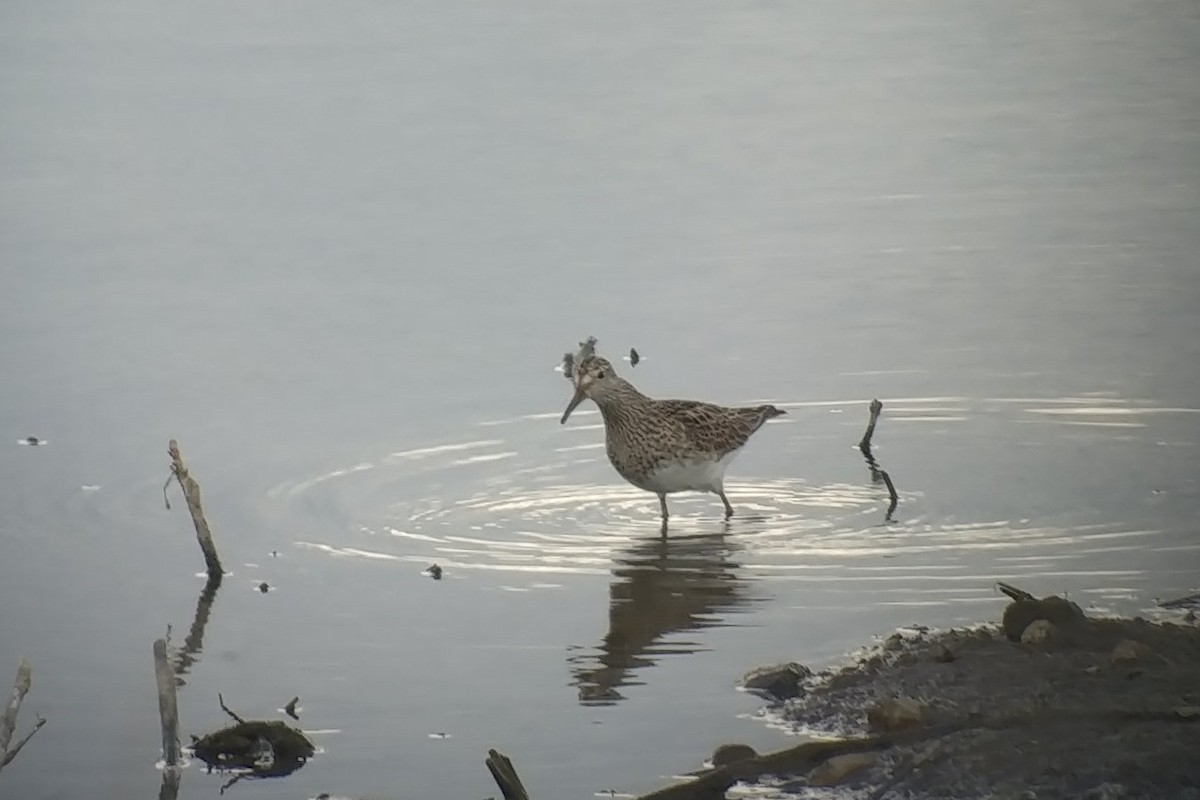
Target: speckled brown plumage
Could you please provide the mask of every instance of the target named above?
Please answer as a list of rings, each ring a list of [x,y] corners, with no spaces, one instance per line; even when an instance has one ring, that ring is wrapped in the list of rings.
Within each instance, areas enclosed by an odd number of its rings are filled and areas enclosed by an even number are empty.
[[[736,454],[766,421],[785,412],[771,405],[732,408],[690,400],[659,400],[648,397],[617,375],[610,362],[598,356],[587,356],[574,365],[575,394],[562,417],[564,423],[576,406],[586,398],[596,402],[605,423],[607,456],[615,469],[630,483],[659,496],[664,524],[668,516],[665,494],[691,490],[713,492],[723,500],[727,517],[734,513],[724,493],[723,478],[725,469]]]

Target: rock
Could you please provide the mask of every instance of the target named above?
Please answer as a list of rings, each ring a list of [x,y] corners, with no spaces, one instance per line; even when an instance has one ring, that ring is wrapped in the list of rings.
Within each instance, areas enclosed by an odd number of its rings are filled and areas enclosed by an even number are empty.
[[[957,656],[944,644],[939,643],[933,646],[929,653],[931,659],[936,662],[943,663],[953,662]]]
[[[787,699],[799,695],[801,691],[800,683],[812,674],[808,668],[794,662],[758,668],[750,671],[742,678],[742,685],[745,689],[780,699]]]
[[[1115,664],[1139,661],[1147,657],[1151,651],[1145,643],[1130,639],[1123,639],[1115,645],[1110,656],[1111,662]]]
[[[873,755],[866,753],[851,753],[830,758],[812,771],[807,779],[810,786],[832,786],[843,782],[849,777],[872,765],[876,759]]]
[[[1023,644],[1034,645],[1047,645],[1053,643],[1058,637],[1058,631],[1055,625],[1046,619],[1039,619],[1030,623],[1021,634],[1020,640]]]
[[[1176,715],[1183,719],[1192,719],[1200,717],[1200,706],[1192,705],[1182,706],[1173,709]]]
[[[716,768],[755,758],[759,754],[751,747],[744,744],[725,744],[718,747],[714,752],[711,758],[712,765]]]
[[[876,731],[887,732],[902,730],[920,725],[924,716],[924,705],[914,699],[905,697],[884,698],[867,709],[867,718],[869,727]]]
[[[902,649],[904,646],[904,637],[899,633],[893,633],[884,643],[883,648],[888,651],[896,651]]]
[[[1051,622],[1058,628],[1068,630],[1082,624],[1085,619],[1083,612],[1076,604],[1056,596],[1052,596],[1037,600],[1018,600],[1009,604],[1004,613],[1002,623],[1006,635],[1010,641],[1020,641],[1022,634],[1034,620],[1045,620]]]

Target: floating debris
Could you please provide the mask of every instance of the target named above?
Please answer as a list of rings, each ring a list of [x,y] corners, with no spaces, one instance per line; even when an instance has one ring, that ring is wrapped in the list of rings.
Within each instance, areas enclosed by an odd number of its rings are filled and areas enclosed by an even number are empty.
[[[49,441],[35,436],[29,436],[17,440],[18,444],[26,446],[35,446],[33,447],[49,444]]]
[[[299,700],[299,696],[295,696],[287,703],[283,710],[289,716],[294,719],[299,720],[297,712],[297,704]]]
[[[422,575],[428,576],[435,580],[441,580],[443,574],[443,570],[439,565],[435,563],[422,572]]]
[[[271,588],[268,583],[264,581],[259,584],[257,588],[262,593],[267,593]]]
[[[631,348],[629,354],[629,361],[632,367],[636,367],[641,359],[639,354],[635,348]]]
[[[273,558],[278,558],[280,554],[278,550],[273,550],[268,554]]]
[[[580,349],[575,357],[576,362],[581,362],[595,355],[595,346],[598,340],[593,336],[589,336],[585,342],[580,343]]]
[[[305,763],[315,752],[313,745],[300,731],[289,727],[281,721],[244,721],[198,739],[194,737],[191,748],[196,756],[211,767],[228,770],[248,770],[256,777],[270,777],[290,774]]]
[[[447,739],[452,738],[452,735],[445,732],[435,732],[427,735],[431,739]]]

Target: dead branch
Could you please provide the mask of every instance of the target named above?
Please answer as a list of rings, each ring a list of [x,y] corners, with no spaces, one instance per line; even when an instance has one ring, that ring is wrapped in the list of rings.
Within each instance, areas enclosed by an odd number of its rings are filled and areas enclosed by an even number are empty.
[[[21,659],[12,688],[9,701],[5,711],[0,720],[0,753],[6,751],[14,731],[21,704],[31,685],[31,667],[26,660]]]
[[[45,719],[39,716],[33,729],[21,739],[17,743],[17,744],[3,753],[3,757],[0,761],[0,769],[10,763],[24,746],[42,726],[46,723]]]
[[[13,684],[9,701],[3,715],[0,719],[0,770],[10,763],[33,736],[47,721],[39,716],[32,730],[17,742],[15,746],[9,747],[16,725],[21,705],[31,686],[31,667],[26,660],[21,659]]]
[[[245,724],[246,721],[234,712],[228,708],[224,702],[222,694],[220,692],[218,695],[220,706],[226,713],[238,723]]]
[[[192,517],[198,541],[205,559],[207,571],[211,579],[224,573],[201,504],[200,488],[196,481],[191,477],[183,463],[176,439],[170,439],[168,453],[172,460],[171,473],[179,482]]]
[[[871,458],[871,442],[876,424],[883,407],[881,401],[877,399],[873,399],[870,405],[869,411],[870,415],[868,425],[864,434],[859,444],[859,448],[863,455],[869,459]]]
[[[514,768],[510,759],[494,749],[490,749],[485,763],[500,788],[505,800],[529,800],[529,796]]]
[[[179,733],[179,722],[175,676],[167,655],[167,644],[165,639],[157,639],[153,645],[153,650],[158,697],[164,762],[168,770],[178,766],[181,761]]]

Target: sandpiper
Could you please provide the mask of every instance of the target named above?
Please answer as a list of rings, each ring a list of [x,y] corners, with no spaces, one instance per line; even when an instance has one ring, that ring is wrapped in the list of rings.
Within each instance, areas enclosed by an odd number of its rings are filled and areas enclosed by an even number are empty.
[[[653,399],[641,393],[630,383],[617,375],[610,362],[601,357],[591,355],[576,361],[574,375],[575,392],[560,421],[564,424],[575,408],[585,399],[592,399],[600,409],[605,426],[607,457],[619,474],[634,486],[657,494],[660,502],[664,531],[668,517],[666,494],[683,491],[698,491],[716,493],[724,503],[726,519],[735,513],[725,494],[723,484],[725,470],[749,439],[767,420],[786,413],[772,405],[733,408],[695,401]]]

